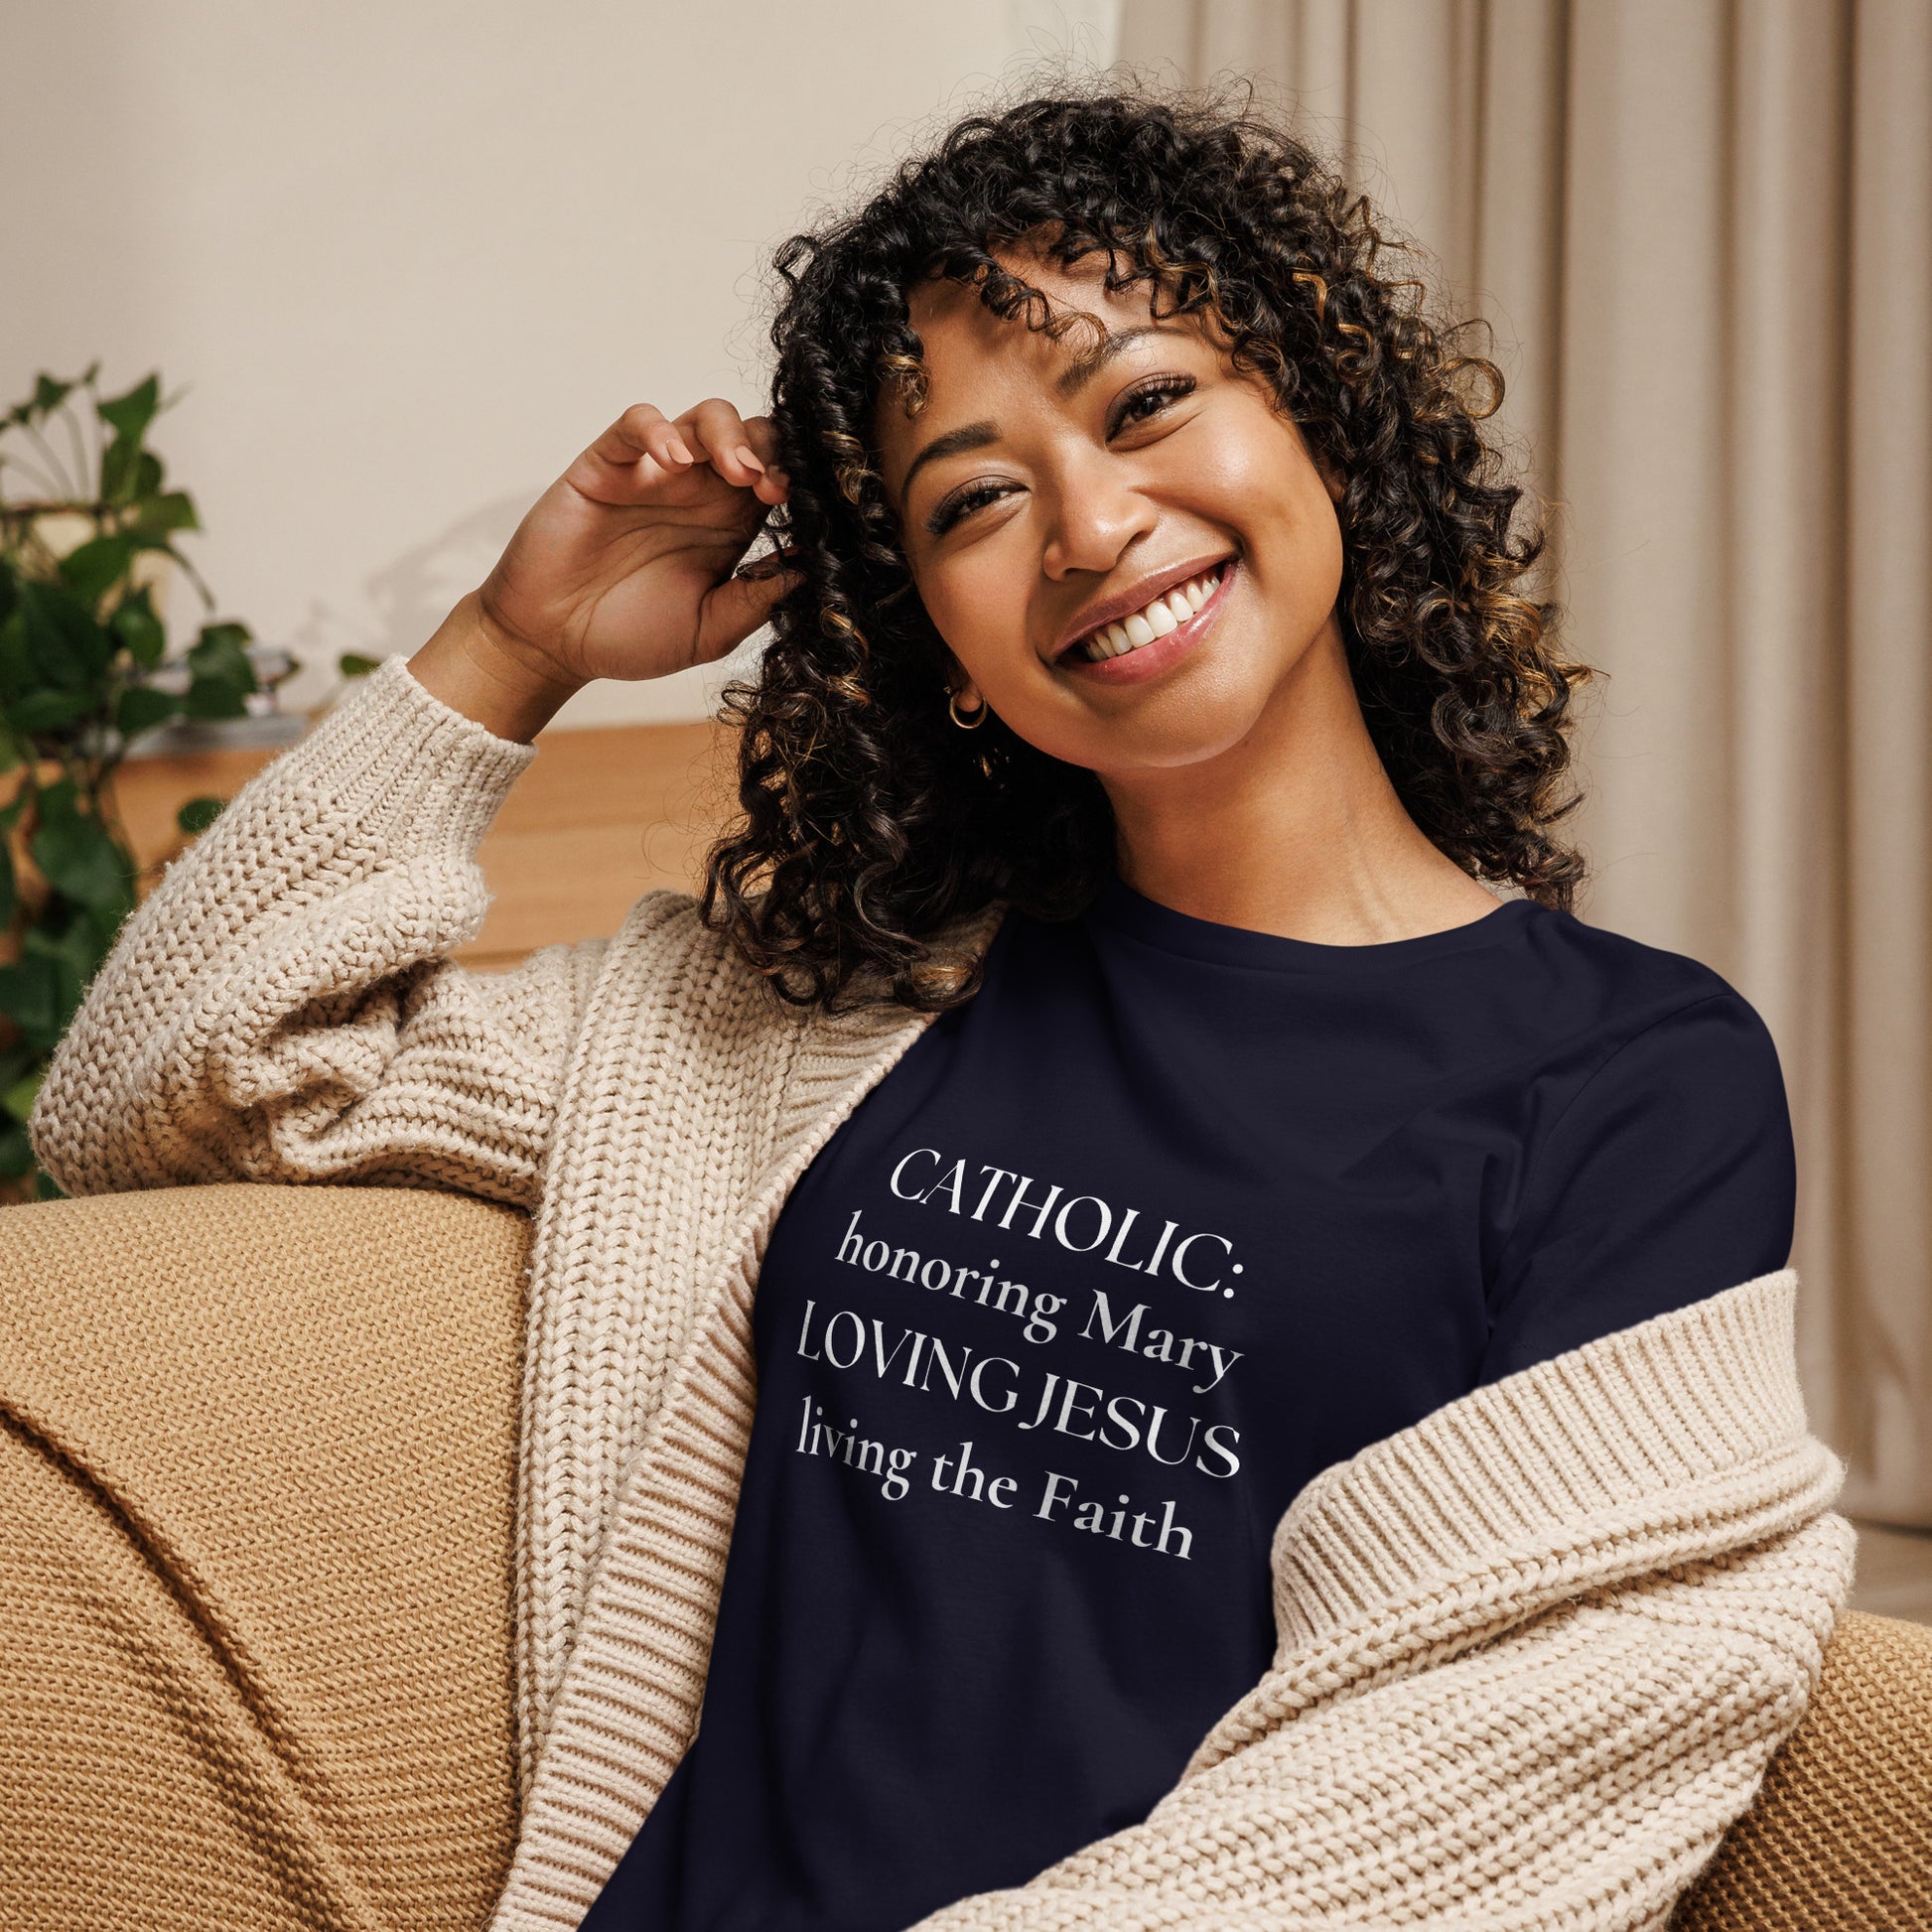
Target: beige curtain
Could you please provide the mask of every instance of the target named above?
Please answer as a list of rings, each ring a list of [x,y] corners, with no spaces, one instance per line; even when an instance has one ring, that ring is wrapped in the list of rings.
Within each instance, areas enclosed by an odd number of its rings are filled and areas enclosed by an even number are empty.
[[[1854,1462],[1849,1507],[1889,1521],[1932,1523],[1932,3],[1915,0],[1124,0],[1122,57],[1193,80],[1256,72],[1438,258],[1456,294],[1493,320],[1511,391],[1505,414],[1555,508],[1572,648],[1610,674],[1591,704],[1586,748],[1591,920],[1705,959],[1752,999],[1775,1033],[1792,1098],[1802,1170],[1797,1261],[1806,1281],[1801,1345],[1815,1423]]]

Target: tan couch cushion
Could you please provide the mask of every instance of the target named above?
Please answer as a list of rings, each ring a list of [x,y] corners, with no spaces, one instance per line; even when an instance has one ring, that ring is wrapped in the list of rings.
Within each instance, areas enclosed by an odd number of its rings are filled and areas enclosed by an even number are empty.
[[[401,1190],[209,1186],[0,1211],[0,1701],[6,1791],[0,1806],[0,1926],[91,1928],[477,1927],[500,1886],[513,1829],[510,1634],[514,1427],[526,1222],[476,1200]]]
[[[1716,1861],[1672,1921],[1678,1932],[1915,1932],[1932,1925],[1932,1627],[1853,1612],[1841,1618],[1818,1690],[1798,1729],[1774,1758],[1754,1806],[1726,1837]]]

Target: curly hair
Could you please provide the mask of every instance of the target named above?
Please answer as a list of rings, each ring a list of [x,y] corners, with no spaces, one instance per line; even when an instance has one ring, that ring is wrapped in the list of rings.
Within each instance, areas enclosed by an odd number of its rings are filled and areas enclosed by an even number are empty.
[[[1342,481],[1340,629],[1364,718],[1399,798],[1428,838],[1468,873],[1568,908],[1584,868],[1552,827],[1578,801],[1568,782],[1571,690],[1588,674],[1552,648],[1552,608],[1520,588],[1542,551],[1541,530],[1518,527],[1523,492],[1481,425],[1501,400],[1500,372],[1457,346],[1464,325],[1433,323],[1421,282],[1377,267],[1406,257],[1332,169],[1254,104],[1207,93],[1136,89],[1050,95],[961,120],[858,208],[778,246],[771,413],[790,491],[772,531],[799,577],[774,608],[771,640],[754,677],[726,691],[726,715],[739,726],[739,819],[708,853],[701,912],[787,1001],[835,1007],[846,988],[928,1012],[958,1005],[977,991],[978,972],[933,943],[941,929],[1000,900],[1040,918],[1072,917],[1092,900],[1115,862],[1112,808],[1095,773],[1043,755],[996,718],[969,735],[947,721],[949,652],[917,596],[882,481],[874,412],[888,390],[915,410],[924,399],[921,343],[908,323],[908,294],[937,276],[974,289],[989,312],[1053,335],[1075,321],[995,257],[1021,248],[1063,267],[1102,254],[1110,293],[1146,283],[1155,315],[1198,316],[1237,370],[1263,377],[1316,459]]]

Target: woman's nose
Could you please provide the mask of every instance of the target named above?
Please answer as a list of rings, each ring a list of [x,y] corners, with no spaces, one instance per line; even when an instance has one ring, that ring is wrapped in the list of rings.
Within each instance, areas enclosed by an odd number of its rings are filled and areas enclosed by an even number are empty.
[[[1068,462],[1045,492],[1047,517],[1041,556],[1042,573],[1055,581],[1077,572],[1108,573],[1131,543],[1151,530],[1158,516],[1154,506],[1136,487],[1119,459],[1098,453]]]

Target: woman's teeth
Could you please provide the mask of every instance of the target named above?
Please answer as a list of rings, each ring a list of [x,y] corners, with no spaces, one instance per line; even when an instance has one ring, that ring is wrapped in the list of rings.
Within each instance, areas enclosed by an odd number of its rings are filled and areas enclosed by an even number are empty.
[[[1220,566],[1164,593],[1139,612],[1105,625],[1072,647],[1074,656],[1096,663],[1132,650],[1172,632],[1203,607],[1219,582],[1224,566]]]

